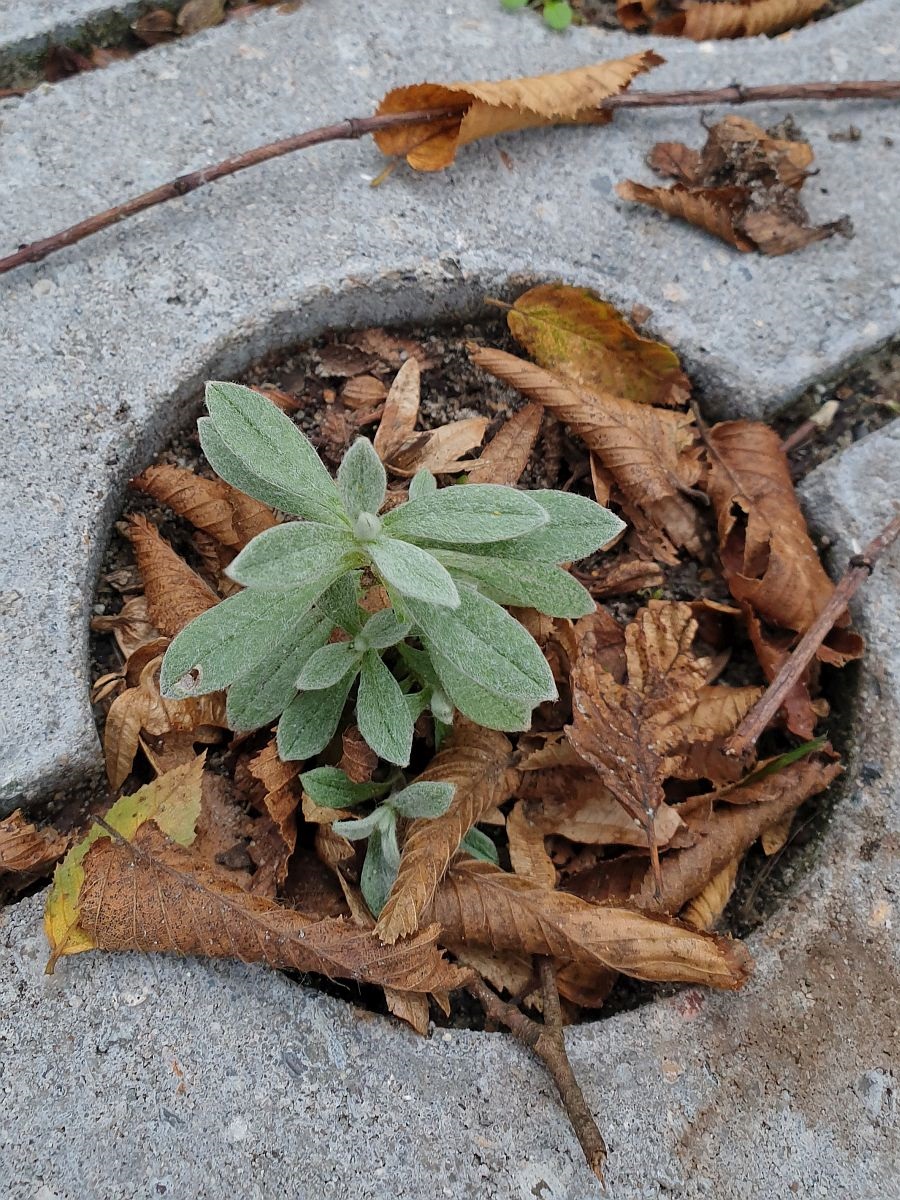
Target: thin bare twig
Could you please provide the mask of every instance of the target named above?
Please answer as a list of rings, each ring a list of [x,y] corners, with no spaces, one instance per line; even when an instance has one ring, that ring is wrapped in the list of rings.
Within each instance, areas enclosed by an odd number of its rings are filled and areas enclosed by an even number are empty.
[[[900,535],[900,513],[898,513],[864,549],[850,560],[847,570],[835,588],[829,600],[790,656],[784,663],[757,704],[752,708],[724,747],[727,754],[739,758],[755,743],[777,713],[785,698],[799,680],[824,640],[859,588],[868,579],[880,557]]]
[[[607,1152],[605,1143],[595,1122],[568,1059],[562,1027],[561,1008],[552,965],[549,960],[541,959],[539,965],[542,984],[545,1024],[540,1024],[525,1015],[516,1007],[505,1002],[478,977],[469,983],[467,989],[479,1002],[487,1017],[503,1025],[542,1061],[556,1084],[562,1102],[591,1170],[603,1186],[603,1166]]]
[[[24,264],[38,262],[60,249],[76,243],[137,213],[263,162],[309,147],[339,140],[355,140],[375,131],[459,117],[466,105],[427,109],[414,112],[355,118],[315,129],[255,148],[178,178],[88,218],[48,237],[23,245],[15,252],[0,260],[0,275]],[[816,100],[900,100],[900,81],[845,81],[841,82],[817,82],[746,87],[739,84],[717,89],[670,92],[626,92],[606,99],[600,106],[603,110],[747,103],[757,101]]]

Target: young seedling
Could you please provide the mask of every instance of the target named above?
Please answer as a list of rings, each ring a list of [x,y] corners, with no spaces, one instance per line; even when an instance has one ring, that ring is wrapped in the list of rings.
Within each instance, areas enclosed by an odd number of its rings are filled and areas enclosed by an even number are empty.
[[[261,394],[231,383],[209,383],[206,394],[209,415],[199,421],[200,443],[211,465],[226,482],[294,518],[256,536],[229,566],[228,573],[244,589],[196,618],[171,642],[161,667],[161,695],[175,699],[227,689],[227,718],[232,729],[250,731],[278,720],[277,745],[284,760],[307,759],[322,751],[335,734],[356,680],[355,720],[365,740],[380,758],[402,767],[409,763],[416,717],[429,708],[441,733],[457,710],[481,726],[508,731],[527,730],[535,706],[557,696],[553,677],[540,647],[503,605],[530,607],[550,616],[578,617],[594,611],[590,594],[560,564],[583,558],[609,542],[624,527],[617,517],[592,501],[569,493],[478,484],[439,488],[430,472],[420,471],[410,483],[408,500],[381,514],[387,486],[386,471],[369,441],[361,438],[348,450],[333,480],[309,441],[285,414]],[[380,584],[388,605],[372,615],[361,607],[366,583]]]

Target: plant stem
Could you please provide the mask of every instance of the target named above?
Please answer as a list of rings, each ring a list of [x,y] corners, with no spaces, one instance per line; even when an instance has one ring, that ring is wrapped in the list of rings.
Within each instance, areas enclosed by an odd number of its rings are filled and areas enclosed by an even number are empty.
[[[340,140],[356,140],[375,131],[457,117],[465,110],[463,106],[424,109],[419,111],[351,119],[315,129],[255,148],[178,178],[97,214],[46,238],[23,245],[15,252],[0,260],[0,275],[24,264],[37,262],[65,247],[76,243],[137,213],[263,162],[313,146]],[[671,92],[625,92],[607,99],[599,106],[604,110],[745,103],[755,101],[900,99],[900,81],[847,81],[843,82],[818,82],[747,87],[737,84],[718,89]]]
[[[466,988],[480,1003],[487,1017],[503,1025],[542,1061],[556,1084],[563,1105],[592,1172],[603,1186],[603,1166],[607,1152],[605,1143],[589,1109],[568,1058],[562,1027],[561,1007],[552,964],[549,959],[540,958],[539,968],[542,985],[545,1023],[541,1024],[524,1015],[518,1008],[501,1000],[481,979],[475,978]]]
[[[864,549],[850,560],[847,570],[835,588],[828,602],[780,669],[759,701],[749,712],[733,735],[725,744],[725,753],[739,758],[755,743],[777,713],[787,695],[798,681],[850,600],[871,574],[879,558],[900,535],[900,513],[898,513]]]

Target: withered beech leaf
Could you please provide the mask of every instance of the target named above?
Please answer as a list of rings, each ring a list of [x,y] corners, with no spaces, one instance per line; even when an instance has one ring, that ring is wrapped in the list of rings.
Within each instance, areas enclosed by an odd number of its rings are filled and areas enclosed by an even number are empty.
[[[416,930],[461,840],[483,814],[503,803],[513,793],[519,774],[511,765],[512,749],[510,741],[501,733],[475,725],[458,717],[446,745],[419,777],[419,781],[439,781],[453,783],[456,792],[447,811],[440,817],[411,821],[404,839],[398,875],[375,929],[382,940],[389,943]]]
[[[679,915],[679,919],[692,928],[700,930],[711,930],[722,915],[733,893],[742,859],[736,856],[719,872],[710,879],[701,891],[685,907]]]
[[[491,483],[512,486],[516,484],[529,462],[540,430],[544,411],[542,405],[532,402],[523,407],[506,420],[482,451],[479,457],[469,469],[468,478],[470,483]]]
[[[698,41],[755,36],[780,32],[804,23],[824,6],[827,0],[743,0],[739,2],[710,2],[706,0],[688,0],[682,10],[655,23],[652,33],[662,36],[683,36]]]
[[[158,655],[142,668],[138,685],[125,691],[114,700],[107,715],[103,739],[107,773],[112,789],[120,787],[129,773],[143,733],[158,736],[172,732],[193,732],[208,726],[227,728],[224,693],[218,693],[176,701],[164,699],[159,694],[158,675],[163,656]]]
[[[442,958],[436,946],[436,925],[388,948],[370,931],[359,929],[340,918],[314,920],[265,898],[247,893],[233,883],[226,872],[198,860],[190,851],[169,841],[152,821],[142,824],[130,841],[101,838],[90,848],[83,862],[84,878],[80,894],[80,925],[96,948],[115,951],[170,952],[262,962],[274,968],[317,973],[387,986],[404,991],[451,990],[462,983],[465,974]]]
[[[373,440],[373,446],[385,464],[413,437],[418,416],[420,400],[420,368],[416,358],[410,357],[399,370],[386,397],[383,415]]]
[[[696,507],[683,493],[699,481],[701,469],[698,432],[691,414],[632,402],[607,392],[589,391],[562,379],[540,367],[501,350],[469,344],[470,356],[476,365],[545,406],[570,427],[600,459],[628,499],[662,529],[675,544],[698,554],[701,549],[700,524]]]
[[[128,534],[144,586],[149,621],[164,635],[172,637],[199,615],[219,602],[219,598],[213,591],[172,548],[159,533],[154,525],[143,516],[134,515],[129,519]]]
[[[618,310],[589,289],[556,284],[544,284],[530,289],[517,299],[507,314],[508,326],[514,337],[540,366],[563,376],[584,388],[614,395],[638,403],[676,406],[685,403],[690,393],[690,384],[674,351],[666,345],[637,334]]]
[[[379,763],[378,755],[368,746],[356,725],[350,725],[342,732],[342,753],[339,766],[353,783],[370,782]]]
[[[158,639],[160,633],[149,619],[146,595],[128,597],[119,612],[111,615],[96,616],[91,619],[91,628],[93,632],[112,633],[119,648],[126,660],[140,647]]]
[[[438,171],[452,164],[459,147],[484,137],[531,128],[565,124],[606,124],[612,116],[598,107],[601,101],[624,90],[637,75],[648,71],[665,60],[650,50],[626,58],[548,75],[487,82],[441,84],[425,83],[397,88],[387,94],[377,108],[378,115],[438,108],[455,110],[444,120],[378,131],[374,136],[379,149],[388,156],[404,155],[412,168],[424,171]]]
[[[525,773],[516,793],[526,801],[525,812],[531,828],[539,830],[541,836],[555,834],[584,845],[624,845],[647,847],[646,828],[635,820],[602,784],[595,771],[582,769],[559,767]],[[654,828],[657,844],[661,847],[667,846],[683,824],[676,810],[662,801],[655,811]]]
[[[526,805],[522,800],[513,806],[506,819],[506,830],[508,839],[510,860],[514,872],[539,886],[553,890],[556,885],[556,870],[545,846],[543,830],[531,821]]]
[[[741,858],[764,831],[794,811],[807,799],[825,790],[842,771],[841,763],[805,760],[729,792],[725,802],[716,804],[710,816],[697,827],[698,837],[692,846],[667,853],[661,860],[661,887],[658,895],[652,873],[635,858],[625,858],[599,865],[569,879],[565,885],[569,891],[593,901],[627,903],[647,912],[677,913],[735,858]]]
[[[278,755],[274,735],[260,752],[248,762],[249,773],[261,786],[262,794],[261,805],[271,822],[269,836],[257,836],[250,852],[257,865],[252,889],[267,894],[283,886],[287,878],[289,861],[297,842],[297,820],[296,815],[301,793],[299,775],[303,764],[296,762],[283,762]]]
[[[616,192],[622,199],[648,205],[670,216],[682,219],[725,241],[740,251],[747,252],[754,250],[754,242],[739,230],[738,222],[750,199],[746,189],[734,186],[714,187],[690,187],[677,183],[670,187],[648,186],[629,180],[617,185]]]
[[[168,464],[149,467],[131,481],[131,488],[150,496],[164,504],[224,546],[240,550],[255,536],[277,524],[274,513],[268,506],[244,494],[222,480],[202,477],[189,470]]]
[[[647,165],[658,174],[672,178],[689,185],[695,181],[701,166],[701,153],[679,142],[661,142],[655,144],[647,156]]]
[[[178,27],[181,33],[187,35],[193,34],[221,23],[225,17],[225,0],[189,0],[179,9],[177,20]]]
[[[616,0],[616,16],[623,27],[630,31],[646,27],[655,18],[659,0]]]
[[[509,874],[488,863],[462,859],[452,866],[426,915],[441,927],[441,939],[489,948],[503,952],[550,955],[558,960],[596,967],[609,967],[644,980],[689,982],[730,989],[740,987],[748,977],[751,959],[743,945],[730,939],[701,934],[663,918],[653,919],[634,910],[590,904],[569,893],[541,888],[524,878]]]
[[[771,627],[803,634],[828,602],[835,588],[823,567],[798,502],[786,456],[781,452],[778,434],[770,427],[759,422],[731,421],[715,425],[708,435],[713,455],[708,487],[717,519],[720,559],[731,594]],[[819,659],[839,666],[862,653],[862,640],[845,632],[851,618],[845,611],[819,651]]]
[[[418,470],[427,469],[434,474],[453,473],[468,470],[474,463],[460,457],[481,444],[486,430],[490,422],[488,418],[472,417],[452,422],[433,430],[416,434],[387,464],[389,470],[394,474],[404,478],[412,477]]]

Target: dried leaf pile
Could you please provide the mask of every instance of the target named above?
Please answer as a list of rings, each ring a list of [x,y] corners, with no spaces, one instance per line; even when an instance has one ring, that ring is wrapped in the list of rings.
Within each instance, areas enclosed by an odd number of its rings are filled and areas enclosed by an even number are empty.
[[[542,284],[508,306],[508,329],[530,357],[469,343],[471,364],[521,396],[494,422],[467,412],[430,430],[419,430],[423,377],[437,366],[418,342],[373,329],[318,350],[320,374],[332,380],[316,428],[324,454],[337,457],[363,426],[376,426],[375,443],[398,495],[423,464],[450,483],[460,478],[511,484],[536,468],[616,509],[629,525],[614,550],[573,568],[598,600],[595,613],[574,622],[513,609],[542,647],[557,682],[560,699],[540,706],[530,732],[512,737],[458,721],[439,747],[429,720],[419,720],[410,778],[453,782],[456,794],[445,815],[402,824],[400,869],[378,921],[370,917],[359,892],[362,848],[331,828],[351,813],[320,807],[301,791],[301,764],[279,762],[271,734],[233,735],[226,728],[223,695],[174,702],[160,698],[157,669],[169,639],[234,587],[222,572],[241,546],[282,517],[221,481],[169,461],[150,467],[132,483],[142,507],[169,531],[137,513],[124,526],[136,563],[110,576],[126,598],[118,614],[94,619],[95,631],[113,638],[120,666],[95,681],[110,784],[121,798],[72,839],[37,830],[17,814],[0,825],[0,877],[10,890],[39,876],[72,845],[56,873],[45,916],[52,960],[88,950],[151,950],[224,956],[378,986],[390,1010],[424,1033],[432,1014],[450,1013],[455,988],[537,1009],[549,1003],[541,972],[552,968],[567,1021],[603,1006],[619,976],[737,989],[753,966],[744,944],[715,931],[753,843],[778,853],[798,807],[827,788],[842,768],[824,737],[810,742],[827,711],[819,674],[859,656],[862,645],[843,617],[755,750],[739,759],[728,753],[729,740],[834,590],[807,531],[776,436],[767,426],[745,420],[703,427],[688,405],[691,385],[672,350],[637,333],[614,309],[585,289]],[[358,784],[381,778],[384,770],[352,725],[346,723],[323,756],[303,766],[338,765]],[[295,389],[267,393],[298,420],[309,417],[308,399]]]

